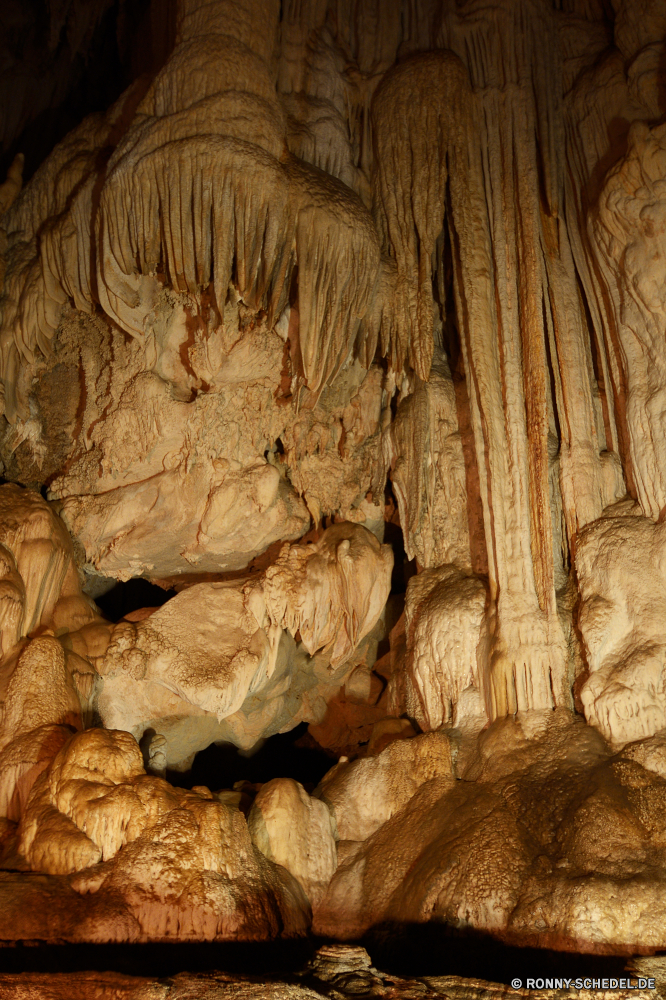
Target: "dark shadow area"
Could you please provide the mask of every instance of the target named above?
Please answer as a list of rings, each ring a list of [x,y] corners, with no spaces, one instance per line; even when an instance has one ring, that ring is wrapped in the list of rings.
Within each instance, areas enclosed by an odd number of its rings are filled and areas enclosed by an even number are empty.
[[[374,966],[384,972],[408,978],[426,976],[457,976],[507,984],[516,977],[524,981],[528,978],[609,978],[623,975],[630,959],[622,956],[586,955],[545,949],[512,947],[495,940],[486,934],[458,931],[432,923],[426,924],[376,927],[362,943],[368,950]],[[271,976],[292,983],[318,947],[328,942],[323,939],[310,938],[262,943],[229,942],[192,944],[184,943],[129,945],[19,945],[15,947],[0,947],[0,972],[37,972],[114,971],[128,975],[164,977],[183,972],[203,972],[222,971],[240,975]],[[305,985],[311,980],[307,977],[300,981]]]
[[[385,971],[402,976],[457,976],[483,979],[493,982],[509,984],[513,978],[562,978],[591,977],[604,978],[621,975],[628,961],[628,957],[608,955],[592,955],[538,948],[507,945],[485,933],[454,928],[441,923],[432,922],[415,924],[392,924],[376,925],[362,942],[372,957],[375,966]]]
[[[316,945],[307,939],[281,940],[266,943],[236,942],[210,943],[177,943],[131,945],[119,944],[19,945],[15,947],[0,947],[0,973],[39,972],[46,973],[88,971],[112,971],[128,975],[164,977],[183,972],[198,972],[221,971],[241,974],[286,976],[303,967],[314,952]]]
[[[406,590],[409,579],[416,574],[416,560],[408,560],[405,551],[403,533],[400,525],[392,522],[386,522],[384,530],[384,542],[392,547],[394,558],[394,565],[391,580],[391,594],[404,594]]]
[[[50,6],[41,0],[5,1],[5,9],[0,3],[0,53],[7,77],[13,77],[13,89],[0,89],[0,93],[14,102],[13,114],[6,122],[4,135],[0,135],[0,183],[4,180],[8,166],[17,152],[25,153],[24,181],[30,178],[56,145],[91,112],[105,112],[140,74],[153,75],[165,62],[173,46],[176,13],[174,0],[133,0],[132,4],[117,0],[96,0],[92,15],[87,19],[82,8],[94,0],[76,0],[72,3]]]
[[[174,590],[166,590],[141,578],[134,578],[124,582],[119,582],[110,590],[94,600],[105,617],[111,621],[116,622],[128,614],[139,609],[161,606],[178,593]]]
[[[274,778],[288,776],[300,782],[308,792],[312,791],[323,777],[337,761],[337,757],[312,745],[313,741],[304,740],[308,728],[305,722],[289,732],[271,737],[251,756],[246,756],[231,744],[211,745],[196,755],[191,771],[185,773],[167,772],[167,779],[175,786],[189,788],[198,785],[204,785],[213,791],[233,787],[234,783],[244,780],[253,783],[264,783]],[[297,745],[303,740],[307,745]]]

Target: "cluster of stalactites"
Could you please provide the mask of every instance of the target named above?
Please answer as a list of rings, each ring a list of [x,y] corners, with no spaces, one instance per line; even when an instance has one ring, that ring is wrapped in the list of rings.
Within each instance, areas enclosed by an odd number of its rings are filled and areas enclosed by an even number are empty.
[[[335,669],[346,662],[363,637],[369,633],[380,617],[388,596],[393,565],[393,553],[389,546],[382,545],[366,528],[344,522],[330,526],[316,543],[285,546],[275,564],[267,570],[264,589],[268,616],[272,623],[301,636],[305,648],[312,656],[322,649],[330,659],[331,667]]]
[[[100,305],[108,317],[141,341],[154,318],[154,305],[163,284],[211,305],[209,327],[221,326],[230,281],[247,306],[277,321],[287,305],[297,303],[298,324],[289,331],[296,374],[316,393],[355,355],[368,367],[375,353],[381,316],[382,265],[377,231],[363,202],[345,185],[288,153],[285,116],[277,96],[271,58],[275,49],[279,4],[183,3],[176,49],[140,103],[138,88],[125,94],[109,114],[84,123],[50,158],[5,219],[9,242],[7,277],[2,304],[1,378],[7,384],[5,410],[11,420],[26,406],[12,395],[21,359],[33,362],[36,350],[47,353],[66,302],[89,312]],[[132,121],[123,134],[122,119]]]

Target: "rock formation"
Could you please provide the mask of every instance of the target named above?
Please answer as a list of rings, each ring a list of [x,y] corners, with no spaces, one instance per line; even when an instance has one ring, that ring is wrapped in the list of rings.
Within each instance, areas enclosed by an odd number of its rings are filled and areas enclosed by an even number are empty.
[[[666,583],[665,268],[666,136],[663,78],[666,14],[662,0],[464,0],[182,0],[145,7],[146,51],[119,97],[75,126],[37,167],[13,145],[47,104],[44,79],[98,37],[108,3],[49,5],[50,47],[39,87],[17,91],[17,114],[0,111],[8,172],[0,198],[0,939],[66,940],[264,939],[308,932],[353,939],[379,926],[430,922],[494,934],[505,941],[601,952],[665,948],[663,834],[666,799]],[[269,739],[304,724],[298,746],[331,757],[325,777],[286,773],[250,781],[242,764]],[[240,750],[232,780],[196,784],[197,754],[216,744]],[[104,603],[117,587],[140,581],[165,597],[114,616]],[[24,916],[39,894],[60,914],[51,929]],[[38,36],[24,35],[28,62]]]
[[[418,743],[441,734],[430,734],[399,743],[412,784],[409,794],[397,800],[382,788],[380,774],[369,772],[363,790],[366,800],[374,794],[391,806],[375,825],[357,822],[358,796],[352,785],[339,807],[338,830],[357,843],[344,845],[344,856],[314,917],[319,933],[356,939],[375,924],[421,923],[428,919],[498,932],[511,941],[586,950],[660,947],[666,928],[662,899],[664,874],[661,824],[666,801],[662,739],[632,744],[615,757],[595,730],[571,719],[566,709],[550,713],[526,713],[520,721],[499,720],[485,732],[471,753],[459,756],[455,771],[432,768],[415,767],[424,750]],[[342,785],[344,771],[363,761],[340,765],[331,785]],[[393,746],[373,761],[379,764]]]
[[[73,736],[57,754],[36,783],[18,828],[18,850],[32,868],[54,876],[70,876],[69,885],[81,896],[92,893],[115,900],[100,939],[161,939],[262,938],[274,935],[278,929],[288,935],[302,933],[308,923],[308,903],[298,883],[280,866],[272,864],[252,846],[242,813],[210,798],[172,788],[165,780],[144,774],[141,752],[135,740],[127,733],[95,729]]]

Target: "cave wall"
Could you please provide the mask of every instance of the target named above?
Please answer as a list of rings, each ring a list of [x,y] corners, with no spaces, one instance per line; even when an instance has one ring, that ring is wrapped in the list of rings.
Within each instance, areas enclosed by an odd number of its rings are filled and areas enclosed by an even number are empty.
[[[173,33],[153,3],[135,23],[148,41],[145,57],[125,55],[128,89],[67,133],[22,188],[18,160],[0,191],[0,377],[3,386],[0,449],[9,528],[3,528],[3,656],[16,677],[59,677],[61,707],[32,715],[22,694],[4,726],[6,746],[41,725],[63,726],[66,703],[86,731],[91,719],[145,741],[145,760],[160,782],[167,767],[186,769],[196,751],[222,738],[244,749],[302,722],[337,750],[364,731],[362,757],[419,734],[493,732],[508,758],[533,738],[552,748],[551,769],[566,766],[560,725],[614,801],[629,793],[628,763],[607,779],[607,757],[666,728],[663,517],[666,483],[663,263],[664,112],[663,63],[666,11],[659,0],[500,0],[492,4],[438,0],[176,0]],[[458,766],[444,750],[419,784],[376,792],[392,805],[384,824],[422,794],[395,838],[391,826],[368,828],[322,810],[290,785],[260,793],[251,825],[261,856],[276,864],[289,855],[279,817],[287,809],[321,842],[321,869],[297,869],[324,926],[356,933],[379,914],[431,912],[416,887],[364,885],[362,870],[391,863],[402,879],[413,846],[456,840],[437,810],[459,776],[485,787],[463,810],[494,809],[512,767],[488,764],[490,737]],[[36,755],[50,776],[24,821],[11,781],[6,792],[22,855],[54,876],[75,873],[117,854],[62,792],[53,733]],[[442,892],[436,912],[487,927],[535,928],[535,912],[517,884],[497,895],[507,876],[499,859],[482,904],[469,903],[473,873]],[[111,586],[137,577],[179,592],[162,607],[110,624],[92,602]],[[52,38],[67,27],[70,54],[90,47],[108,6],[50,13]],[[535,864],[536,819],[517,832],[504,812],[504,843],[514,843],[517,871]],[[562,905],[549,924],[553,933],[581,940],[588,932],[559,881]],[[46,807],[75,825],[63,855],[34,818]],[[149,796],[128,750],[127,767],[114,780],[118,797]],[[21,112],[4,147],[12,147],[53,97]],[[397,566],[386,541],[399,525],[409,570]],[[271,875],[274,913],[285,913],[291,889]],[[410,823],[433,808],[428,835],[410,837]],[[346,864],[326,887],[333,842]],[[552,816],[553,843],[568,843],[565,820]],[[154,813],[136,826],[137,858]],[[340,916],[346,896],[359,898],[353,917]],[[642,933],[625,922],[608,940]],[[500,840],[478,850],[498,859]],[[395,569],[410,579],[397,595]],[[340,798],[354,800],[351,776]]]

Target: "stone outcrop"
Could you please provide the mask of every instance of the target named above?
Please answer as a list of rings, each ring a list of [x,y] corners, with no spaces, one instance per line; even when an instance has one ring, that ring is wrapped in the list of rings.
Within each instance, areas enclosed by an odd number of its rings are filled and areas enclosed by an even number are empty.
[[[300,886],[285,869],[270,862],[254,848],[242,813],[209,797],[176,789],[162,779],[145,774],[141,752],[135,740],[128,733],[96,729],[74,736],[60,749],[33,788],[18,828],[17,848],[32,870],[55,876],[73,876],[52,883],[55,898],[66,888],[82,895],[95,894],[100,901],[95,921],[80,929],[78,940],[166,940],[263,939],[281,932],[289,935],[305,933],[309,919],[309,904]],[[59,937],[55,927],[47,937]]]
[[[662,123],[665,14],[660,0],[468,0],[464,3],[357,0],[185,0],[141,5],[146,47],[124,92],[75,126],[37,168],[12,143],[48,103],[44,81],[93,43],[109,8],[118,47],[129,32],[123,6],[67,0],[40,15],[46,49],[39,61],[39,33],[12,31],[44,79],[34,90],[18,75],[15,110],[0,107],[0,134],[9,169],[0,194],[0,921],[19,939],[38,900],[52,900],[60,922],[48,940],[257,939],[315,931],[344,939],[400,923],[465,927],[512,942],[608,952],[666,947],[663,881],[666,588],[665,280],[666,126]],[[227,788],[181,790],[198,754],[214,744],[233,744],[238,768],[269,739],[304,724],[297,749],[331,754],[329,774],[226,775]],[[170,591],[110,621],[100,610],[114,586],[139,580]],[[1,65],[13,66],[11,44],[0,38]]]
[[[664,872],[661,825],[666,798],[663,740],[633,744],[615,757],[597,732],[562,710],[553,714],[531,713],[519,721],[498,721],[482,735],[472,753],[461,754],[455,782],[446,773],[421,774],[412,795],[396,802],[395,812],[368,825],[358,823],[358,801],[368,801],[379,784],[369,772],[363,795],[351,794],[335,802],[338,829],[360,841],[346,848],[328,891],[315,911],[315,929],[322,934],[354,940],[375,925],[417,924],[430,921],[488,931],[513,943],[563,947],[573,950],[630,952],[637,947],[661,948],[666,938],[666,915],[662,902]],[[378,765],[396,747],[416,765],[421,741],[439,734],[394,744],[371,763]],[[390,801],[392,796],[380,793],[380,802]]]

